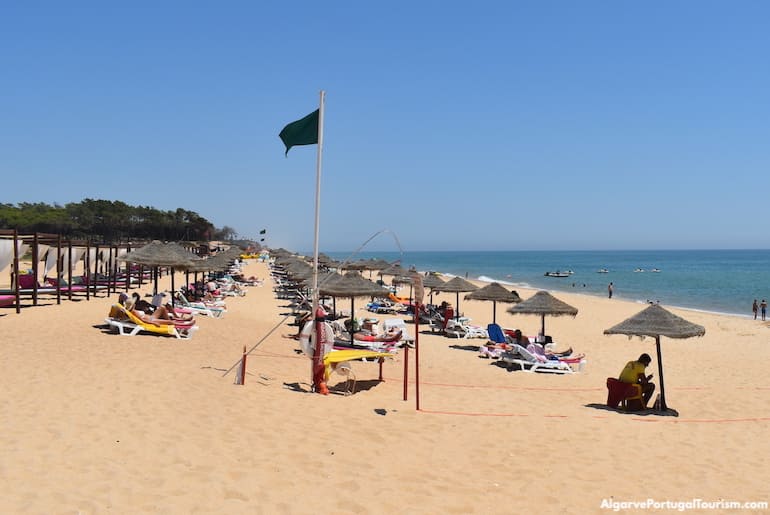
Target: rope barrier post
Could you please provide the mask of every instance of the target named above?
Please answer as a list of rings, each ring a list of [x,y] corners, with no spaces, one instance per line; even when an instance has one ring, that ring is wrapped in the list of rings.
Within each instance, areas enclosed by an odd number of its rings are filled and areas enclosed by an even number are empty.
[[[415,304],[415,338],[414,342],[415,346],[415,389],[416,411],[420,411],[420,401],[419,378],[419,319],[421,306],[421,302],[417,301]]]
[[[379,376],[378,381],[383,382],[384,381],[383,376],[383,367],[384,359],[385,358],[382,357],[378,358],[379,370]]]
[[[246,347],[244,344],[243,349],[243,353],[241,362],[240,373],[240,380],[239,384],[241,385],[245,385],[246,363],[247,355],[246,351]]]

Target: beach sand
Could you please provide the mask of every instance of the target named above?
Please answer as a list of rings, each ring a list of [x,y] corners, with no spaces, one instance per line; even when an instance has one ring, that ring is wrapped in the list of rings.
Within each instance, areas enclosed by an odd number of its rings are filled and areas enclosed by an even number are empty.
[[[337,391],[328,396],[309,394],[310,361],[297,353],[297,342],[281,336],[296,332],[296,327],[280,324],[288,301],[275,300],[269,280],[264,287],[250,287],[245,297],[228,299],[228,312],[222,320],[199,317],[199,329],[190,340],[145,335],[124,337],[109,333],[102,323],[117,295],[27,307],[19,315],[11,308],[0,309],[0,353],[3,363],[0,453],[0,512],[46,514],[156,513],[185,514],[331,514],[602,513],[611,502],[769,501],[767,457],[770,453],[770,385],[766,371],[770,358],[767,324],[746,318],[672,309],[674,313],[707,328],[705,337],[680,340],[661,338],[667,401],[679,417],[629,414],[604,409],[607,376],[616,377],[626,362],[646,352],[654,357],[650,370],[659,381],[654,340],[603,335],[603,331],[645,308],[644,304],[566,293],[554,296],[580,309],[577,317],[546,318],[546,329],[560,348],[570,346],[588,356],[584,372],[566,376],[509,371],[476,354],[478,341],[420,333],[420,412],[415,409],[414,350],[409,351],[408,401],[403,401],[404,352],[384,364],[384,382],[379,383],[377,363],[354,363],[357,393],[342,396],[343,378],[334,374],[329,384]],[[497,323],[535,335],[540,325],[540,317],[507,314],[507,305],[497,304]],[[491,322],[492,303],[461,300],[459,309],[480,326]],[[222,375],[239,360],[243,349],[260,343],[248,358],[246,385],[234,385],[235,374]],[[246,275],[268,276],[266,264],[247,261]],[[442,293],[433,300],[455,302],[455,294]],[[535,292],[518,289],[524,299]]]

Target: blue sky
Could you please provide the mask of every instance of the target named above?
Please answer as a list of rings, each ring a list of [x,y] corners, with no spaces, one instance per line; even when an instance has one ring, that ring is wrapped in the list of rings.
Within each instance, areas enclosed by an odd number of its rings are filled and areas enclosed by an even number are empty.
[[[384,228],[395,234],[405,250],[448,250],[770,248],[766,209],[770,182],[770,66],[769,2],[757,1],[584,1],[392,1],[268,2],[233,1],[75,2],[5,2],[0,5],[0,140],[1,202],[69,203],[91,197],[168,210],[184,207],[250,238],[266,227],[269,245],[311,251],[313,239],[316,146],[294,147],[286,159],[278,133],[283,126],[317,109],[320,89],[326,91],[320,239],[321,251],[350,251]],[[396,250],[392,237],[376,237],[365,250]]]

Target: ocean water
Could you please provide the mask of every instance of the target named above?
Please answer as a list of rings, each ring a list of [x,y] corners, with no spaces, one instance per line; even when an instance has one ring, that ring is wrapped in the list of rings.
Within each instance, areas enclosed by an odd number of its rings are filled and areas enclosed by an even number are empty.
[[[367,252],[358,253],[353,259],[381,258],[390,261],[400,260],[404,267],[414,266],[421,271],[436,271],[446,274],[488,281],[497,281],[507,285],[543,289],[553,292],[566,291],[606,297],[608,284],[612,282],[614,286],[614,297],[638,302],[659,301],[663,306],[681,307],[712,312],[750,316],[752,300],[770,299],[770,250],[664,250],[660,251],[549,251]],[[573,271],[569,277],[555,278],[543,276],[546,271]],[[329,256],[341,260],[349,257],[351,253],[327,252]],[[597,273],[601,269],[606,269],[609,273]]]

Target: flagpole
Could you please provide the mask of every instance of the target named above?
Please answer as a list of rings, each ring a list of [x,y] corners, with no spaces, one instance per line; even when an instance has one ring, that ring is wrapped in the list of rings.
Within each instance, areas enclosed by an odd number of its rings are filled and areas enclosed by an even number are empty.
[[[325,91],[321,90],[319,96],[318,134],[317,151],[317,159],[315,205],[314,248],[313,271],[313,282],[312,309],[311,316],[315,321],[319,303],[318,280],[319,231],[320,223],[320,193],[322,162],[323,142],[323,130]],[[321,340],[320,336],[323,329],[320,322],[317,319],[315,324],[316,334],[316,342],[312,364],[312,371],[311,384],[316,387],[317,374],[322,373],[323,367],[323,355],[321,347]]]

